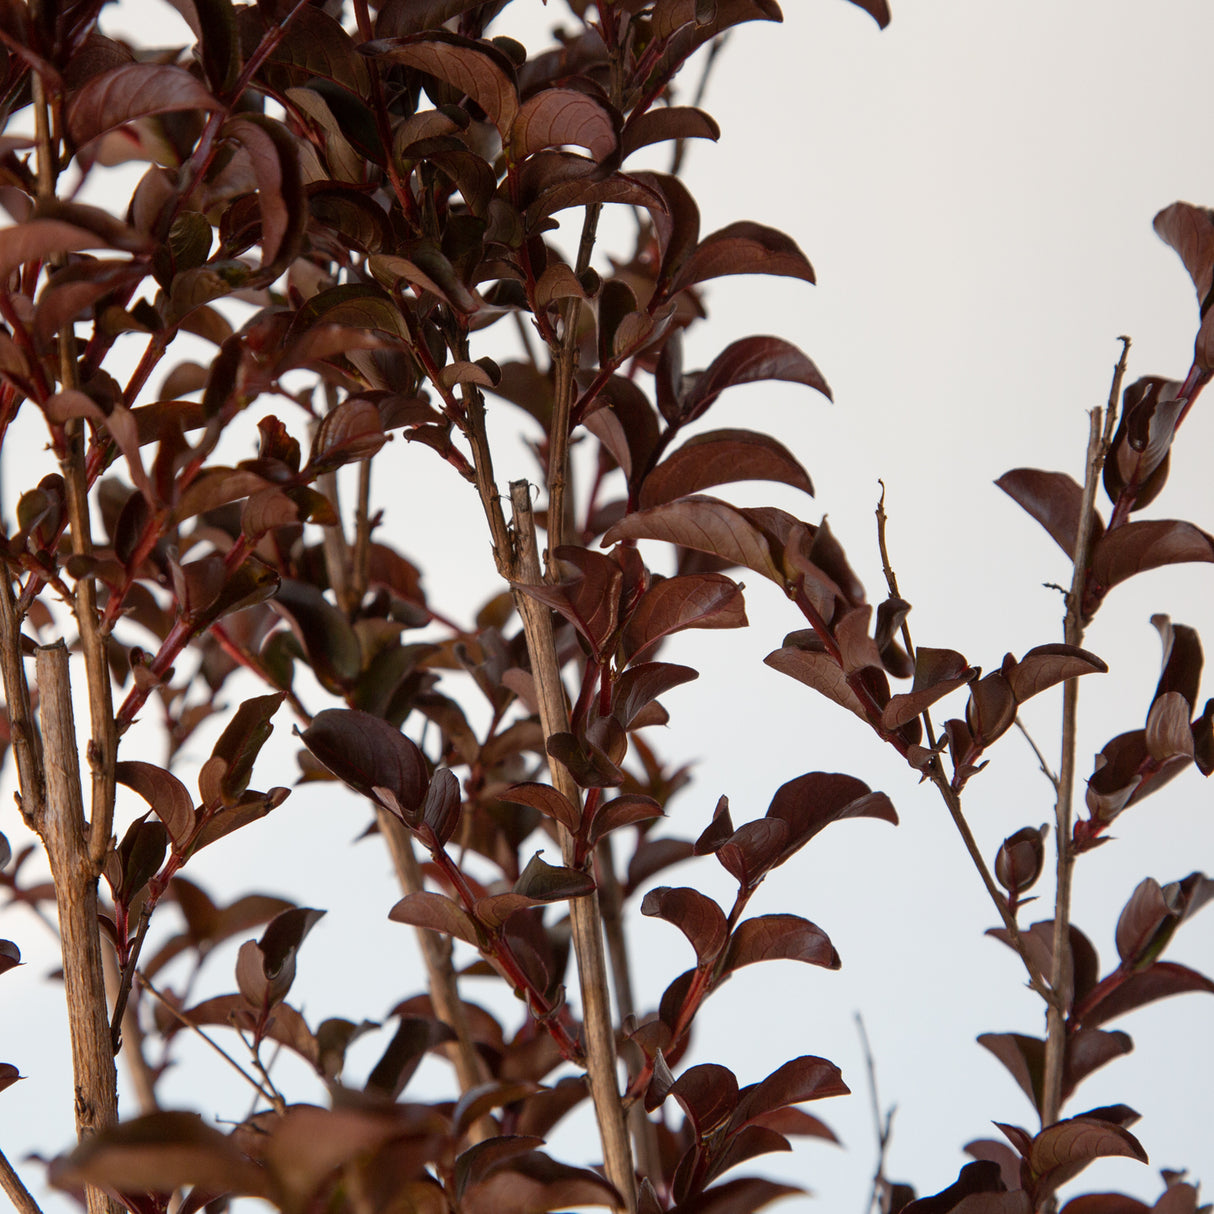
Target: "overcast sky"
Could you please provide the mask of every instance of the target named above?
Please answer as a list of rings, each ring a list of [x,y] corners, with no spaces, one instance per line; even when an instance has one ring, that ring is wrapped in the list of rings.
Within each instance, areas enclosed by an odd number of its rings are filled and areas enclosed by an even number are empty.
[[[872,521],[880,476],[888,486],[889,537],[917,644],[955,648],[988,670],[1010,651],[1061,639],[1061,600],[1042,583],[1070,580],[1063,554],[991,481],[1024,464],[1081,475],[1088,409],[1104,401],[1122,332],[1134,338],[1129,374],[1182,377],[1189,364],[1197,309],[1188,275],[1150,228],[1154,213],[1177,199],[1214,204],[1214,166],[1207,139],[1210,20],[1209,0],[1019,0],[897,0],[886,32],[844,0],[789,0],[785,24],[741,28],[720,61],[705,104],[723,127],[720,145],[696,144],[687,164],[707,232],[739,218],[755,219],[789,231],[816,266],[818,284],[727,279],[709,291],[710,321],[689,341],[688,367],[704,366],[731,339],[770,332],[800,343],[834,387],[835,404],[788,384],[733,391],[714,407],[713,424],[769,427],[801,457],[816,483],[815,500],[763,486],[740,486],[732,500],[778,503],[815,522],[826,512],[875,600],[884,595]],[[829,933],[844,961],[838,974],[782,963],[755,968],[714,996],[698,1022],[696,1061],[722,1062],[753,1083],[793,1054],[818,1053],[838,1062],[857,1096],[815,1107],[846,1143],[845,1152],[812,1142],[743,1170],[778,1173],[814,1189],[819,1200],[782,1208],[860,1214],[876,1148],[853,1012],[864,1011],[885,1103],[898,1104],[888,1173],[931,1193],[954,1181],[967,1139],[997,1135],[990,1120],[1033,1126],[1032,1110],[1009,1076],[973,1039],[981,1031],[1041,1032],[1042,1019],[1014,954],[981,935],[995,917],[941,804],[856,721],[761,663],[801,621],[774,588],[748,576],[749,631],[672,644],[663,656],[701,665],[701,683],[670,693],[665,754],[697,761],[697,786],[674,803],[670,833],[697,835],[721,792],[730,795],[736,821],[761,815],[777,785],[810,769],[850,771],[892,796],[903,824],[845,823],[832,828],[768,881],[752,909],[803,913]],[[300,986],[310,1024],[330,1015],[379,1016],[421,982],[408,932],[383,920],[396,895],[387,861],[374,843],[352,844],[367,815],[326,790],[304,789],[233,847],[207,852],[190,872],[215,892],[256,887],[331,910],[300,956]],[[1153,1166],[1116,1161],[1090,1168],[1075,1192],[1117,1188],[1154,1200],[1160,1166],[1209,1168],[1214,1003],[1190,995],[1137,1012],[1117,1023],[1135,1037],[1136,1051],[1088,1080],[1067,1112],[1124,1100],[1145,1115],[1137,1128]],[[1214,634],[1214,571],[1196,566],[1141,577],[1111,593],[1086,641],[1113,669],[1083,687],[1080,772],[1110,736],[1142,725],[1159,666],[1153,611]],[[40,980],[50,964],[37,923],[11,911],[0,922],[32,962],[0,985],[0,1055],[29,1077],[3,1094],[3,1147],[11,1159],[67,1145],[70,1114],[60,991]],[[1110,966],[1115,915],[1143,875],[1166,882],[1214,865],[1212,788],[1192,771],[1118,821],[1115,841],[1080,862],[1075,916]],[[967,812],[988,857],[1006,834],[1051,818],[1050,790],[1022,739],[1008,734],[966,793]],[[1208,460],[1214,428],[1204,399],[1183,429],[1168,489],[1148,512],[1214,527]],[[492,585],[488,550],[466,542],[453,562],[447,537],[409,533],[400,543],[424,567],[432,600],[466,618],[466,595]],[[190,1047],[168,1091],[184,1105],[243,1113],[244,1094]],[[637,935],[643,1003],[690,963],[685,941],[668,925],[646,921]],[[1201,968],[1214,968],[1214,911],[1181,930],[1169,956]],[[501,26],[536,50],[559,7],[518,0]],[[391,485],[377,504],[404,513],[456,485],[440,479]],[[1038,741],[1056,763],[1058,698],[1043,695],[1025,715]],[[369,973],[362,939],[400,950],[400,973]],[[709,861],[664,876],[728,896]],[[116,6],[142,29],[157,0]],[[216,993],[230,985],[221,957],[205,972]],[[532,471],[523,462],[498,469],[501,481]],[[379,1042],[350,1064],[370,1066]]]

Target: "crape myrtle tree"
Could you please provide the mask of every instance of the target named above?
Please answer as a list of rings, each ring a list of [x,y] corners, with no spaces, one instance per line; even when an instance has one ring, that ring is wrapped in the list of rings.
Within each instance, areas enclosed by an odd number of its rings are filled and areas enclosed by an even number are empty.
[[[729,275],[815,277],[795,239],[744,217],[707,234],[679,169],[686,140],[717,137],[693,83],[733,25],[781,19],[775,0],[566,0],[553,47],[531,56],[510,34],[510,0],[179,2],[196,46],[137,48],[98,32],[99,1],[9,0],[0,10],[4,119],[0,189],[0,437],[23,412],[41,424],[60,469],[5,498],[0,622],[6,753],[20,788],[1,875],[9,901],[58,922],[80,1145],[51,1164],[51,1180],[98,1211],[218,1210],[246,1195],[293,1214],[607,1209],[742,1214],[793,1192],[750,1161],[831,1129],[802,1105],[849,1092],[838,1068],[789,1030],[790,1059],[768,1075],[735,1077],[694,1027],[704,1002],[739,969],[775,959],[838,967],[827,931],[794,912],[747,913],[763,878],[843,818],[898,821],[891,799],[853,775],[813,769],[782,784],[768,803],[691,808],[685,768],[656,750],[663,695],[698,675],[660,656],[672,633],[746,625],[740,572],[786,600],[789,626],[766,662],[860,722],[942,800],[988,893],[994,927],[1041,1001],[1041,1023],[981,1038],[1033,1104],[1037,1120],[976,1142],[955,1184],[927,1198],[877,1170],[872,1201],[890,1214],[1027,1214],[1056,1207],[1058,1190],[1098,1157],[1147,1158],[1129,1103],[1085,1109],[1079,1084],[1132,1047],[1120,1017],[1154,1000],[1214,983],[1164,956],[1175,930],[1214,893],[1202,873],[1145,876],[1121,911],[1110,957],[1070,917],[1073,871],[1121,814],[1187,768],[1214,769],[1214,702],[1200,706],[1201,645],[1193,627],[1157,615],[1164,659],[1157,689],[1085,770],[1077,754],[1078,677],[1107,669],[1083,644],[1085,629],[1117,584],[1162,565],[1214,561],[1214,538],[1189,521],[1137,515],[1165,490],[1172,442],[1214,367],[1214,217],[1185,202],[1166,207],[1154,225],[1191,274],[1201,306],[1192,364],[1182,379],[1126,379],[1127,341],[1078,474],[1019,467],[999,480],[1072,561],[1062,634],[983,670],[953,649],[914,646],[879,506],[877,541],[887,581],[871,604],[829,526],[706,493],[749,479],[813,491],[800,459],[772,434],[712,427],[711,407],[732,386],[778,379],[830,396],[816,363],[780,336],[737,335],[702,368],[683,367],[682,333],[703,319],[711,281]],[[291,997],[320,909],[257,893],[203,888],[188,868],[202,848],[248,848],[299,777],[353,790],[400,883],[375,893],[387,917],[417,932],[425,973],[406,974],[388,1025],[370,1024],[352,991],[348,1017],[310,1023]],[[480,504],[485,527],[448,541],[460,560],[492,560],[500,588],[486,603],[431,603],[388,515],[371,510],[372,479],[430,475]],[[987,856],[970,830],[964,800],[1030,697],[1063,685],[1056,758],[1040,757],[1056,796],[1052,828],[1023,827]],[[167,1108],[158,1093],[182,1040],[202,1035],[248,1083],[253,1110]],[[630,907],[683,933],[689,969],[668,975],[656,1008],[633,999],[638,934],[623,927]],[[585,1104],[598,1131],[574,1159],[545,1148],[553,1130]],[[128,161],[138,166],[130,196],[103,210],[80,194]],[[1070,1214],[1145,1212],[1144,1201],[1105,1192],[1069,1198]],[[1168,1172],[1156,1210],[1194,1214],[1196,1185]],[[299,771],[273,770],[261,750],[273,730],[298,739]],[[429,1055],[449,1064],[440,1100],[409,1087]],[[704,865],[725,870],[734,891],[723,904],[695,888]],[[39,1207],[2,1153],[0,1179],[18,1210]],[[136,720],[163,724],[163,750],[131,752]],[[477,1004],[472,979],[505,982],[505,1014]],[[599,247],[604,208],[628,218],[623,245]],[[208,953],[235,944],[235,968],[195,981]],[[274,1063],[289,1053],[316,1079],[297,1091]],[[0,1087],[34,1063],[5,1041]],[[374,1066],[346,1066],[349,1046],[374,1034]],[[525,467],[506,435],[514,418],[528,437]],[[187,334],[209,352],[202,363],[172,349]],[[2,941],[0,970],[20,963],[19,942]],[[852,0],[885,25],[885,0]],[[117,1070],[131,1092],[119,1121]],[[444,526],[442,497],[422,526]],[[200,738],[210,757],[186,770]]]

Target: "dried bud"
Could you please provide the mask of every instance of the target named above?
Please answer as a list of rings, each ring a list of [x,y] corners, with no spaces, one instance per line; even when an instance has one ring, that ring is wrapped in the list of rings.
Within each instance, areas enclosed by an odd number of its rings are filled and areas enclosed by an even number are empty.
[[[1039,828],[1023,828],[1005,839],[1000,848],[995,861],[995,874],[1001,885],[1013,896],[1018,896],[1032,886],[1041,875],[1044,861],[1044,839],[1048,828],[1044,825]]]

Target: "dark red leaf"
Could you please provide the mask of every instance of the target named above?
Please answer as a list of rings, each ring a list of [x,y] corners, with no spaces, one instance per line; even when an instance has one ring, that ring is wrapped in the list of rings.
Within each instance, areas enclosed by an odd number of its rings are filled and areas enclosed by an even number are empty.
[[[604,547],[626,539],[654,539],[713,554],[730,563],[750,568],[783,586],[784,577],[774,560],[768,537],[740,510],[712,497],[697,495],[628,515],[608,530],[602,542]]]
[[[1004,474],[995,483],[1044,527],[1069,558],[1074,559],[1082,502],[1082,487],[1066,474],[1021,467]],[[1093,515],[1093,541],[1103,533],[1103,523]]]
[[[218,1193],[269,1196],[265,1171],[249,1159],[232,1138],[205,1124],[196,1113],[160,1111],[123,1122],[87,1137],[70,1155],[55,1160],[51,1167],[51,1181],[60,1187],[90,1184],[117,1192],[144,1190],[169,1192],[190,1184]]]
[[[628,619],[624,630],[622,648],[627,661],[633,661],[668,635],[689,628],[722,628],[743,627],[747,625],[741,586],[722,574],[705,573],[655,579],[642,596]]]
[[[442,80],[451,85],[457,92],[468,96],[479,106],[505,139],[509,136],[519,109],[518,95],[514,83],[495,56],[478,47],[474,41],[443,31],[427,30],[419,35],[384,39],[364,44],[358,48],[364,54],[394,63],[399,63]]]
[[[980,1160],[965,1165],[961,1170],[955,1183],[937,1194],[917,1199],[902,1207],[901,1214],[947,1214],[956,1209],[968,1214],[1031,1214],[1033,1205],[1027,1193],[1020,1189],[1010,1194],[1005,1190],[999,1165],[988,1160]]]
[[[305,745],[326,768],[356,791],[378,803],[386,804],[377,790],[387,790],[400,808],[411,814],[422,805],[429,782],[425,758],[415,744],[384,720],[358,710],[328,709],[317,714],[300,736]]]
[[[785,483],[812,495],[813,487],[808,474],[788,449],[768,436],[745,430],[717,430],[691,438],[648,474],[642,482],[639,504],[644,509],[717,485],[750,480],[764,480]]]
[[[513,893],[525,896],[534,903],[544,903],[562,901],[591,894],[596,888],[593,878],[587,873],[576,869],[548,865],[537,852],[530,860],[514,885]]]
[[[183,110],[204,112],[221,109],[221,105],[198,78],[184,68],[158,63],[129,63],[92,77],[72,96],[66,108],[66,124],[72,142],[79,148],[115,127],[151,114]]]
[[[912,692],[892,696],[881,713],[881,724],[886,729],[895,730],[920,715],[935,702],[972,679],[977,672],[968,665],[964,657],[956,651],[921,647],[917,651]]]
[[[1084,1011],[1082,1021],[1085,1026],[1094,1027],[1154,1001],[1177,994],[1191,992],[1205,992],[1214,994],[1214,981],[1198,972],[1173,962],[1158,961],[1131,975],[1097,1001],[1091,1008]]]
[[[1214,538],[1188,522],[1169,520],[1133,521],[1101,537],[1095,546],[1090,567],[1091,576],[1101,588],[1108,589],[1138,573],[1176,563],[1195,562],[1214,562]]]
[[[1207,309],[1211,291],[1214,286],[1214,217],[1210,210],[1183,202],[1176,202],[1159,212],[1154,219],[1154,227],[1158,235],[1176,251],[1193,281],[1203,314]]]
[[[709,114],[694,107],[672,106],[656,106],[631,118],[625,126],[621,138],[621,154],[624,159],[640,148],[654,143],[673,139],[704,138],[716,141],[720,135],[719,126]]]
[[[739,1089],[733,1072],[721,1065],[708,1063],[688,1068],[672,1085],[669,1092],[684,1110],[692,1124],[697,1138],[703,1138],[732,1116],[737,1103]]]
[[[630,728],[647,705],[669,690],[698,678],[698,672],[690,667],[669,663],[650,662],[633,665],[616,679],[612,700],[612,714],[625,729]]]
[[[680,269],[671,285],[672,294],[712,278],[740,274],[763,274],[798,278],[811,283],[815,282],[813,268],[795,242],[782,232],[753,222],[740,220],[704,238]]]
[[[775,337],[751,336],[731,343],[713,361],[708,368],[697,375],[681,401],[680,412],[683,420],[693,420],[701,416],[726,388],[747,383],[775,380],[805,384],[832,399],[831,391],[815,364],[796,345]]]
[[[700,965],[707,966],[714,962],[727,942],[728,930],[725,915],[716,902],[696,890],[684,887],[674,888],[662,886],[649,891],[641,903],[642,914],[663,919],[671,923],[684,933],[693,947]]]
[[[1047,1127],[1034,1138],[1027,1163],[1035,1178],[1034,1192],[1038,1202],[1055,1191],[1059,1186],[1077,1175],[1096,1158],[1113,1157],[1130,1157],[1144,1163],[1149,1162],[1146,1153],[1136,1138],[1121,1126],[1087,1117],[1075,1117]]]
[[[833,822],[862,817],[878,819],[896,825],[899,817],[885,793],[874,793],[862,781],[850,776],[836,773],[810,772],[787,782],[778,789],[769,806],[766,818],[782,822],[788,827],[789,837],[776,863],[781,865],[823,828]]]
[[[617,148],[616,120],[602,104],[589,94],[569,88],[549,88],[532,95],[520,107],[510,132],[510,146],[512,157],[517,161],[541,149],[574,145],[588,149],[596,162],[604,162]]]
[[[499,799],[506,802],[530,806],[563,825],[571,834],[576,834],[580,825],[581,813],[563,794],[549,785],[529,782],[515,785],[498,794]]]
[[[731,971],[755,962],[780,959],[791,959],[838,970],[841,962],[827,935],[817,926],[804,918],[791,914],[771,914],[755,917],[744,921],[733,931],[725,963],[726,970]]]
[[[843,1081],[839,1069],[828,1060],[814,1056],[801,1056],[784,1064],[761,1082],[743,1089],[730,1125],[737,1130],[770,1111],[806,1101],[850,1094],[850,1090]]]
[[[1033,696],[1060,682],[1092,672],[1107,673],[1108,667],[1099,657],[1078,647],[1061,644],[1048,644],[1032,648],[1018,663],[1006,658],[1001,671],[1008,681],[1017,704],[1021,704]]]
[[[464,941],[475,946],[480,942],[473,921],[453,900],[436,892],[428,891],[417,891],[404,897],[394,905],[389,914],[389,919],[421,928],[427,928]]]
[[[181,847],[193,832],[195,825],[194,800],[184,784],[173,774],[153,764],[136,760],[118,762],[115,766],[115,778],[117,782],[134,790],[150,805],[167,829],[175,847]]]
[[[890,24],[891,16],[887,0],[850,0],[850,2],[861,8],[871,16],[883,30]]]

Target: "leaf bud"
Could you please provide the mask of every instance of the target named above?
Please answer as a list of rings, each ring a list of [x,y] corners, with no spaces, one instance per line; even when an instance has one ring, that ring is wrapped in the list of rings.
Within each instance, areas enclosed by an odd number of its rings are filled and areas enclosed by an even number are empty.
[[[1044,841],[1047,829],[1044,824],[1039,828],[1023,828],[1004,840],[997,855],[995,863],[995,874],[1001,885],[1015,898],[1028,889],[1040,878],[1044,861]]]

